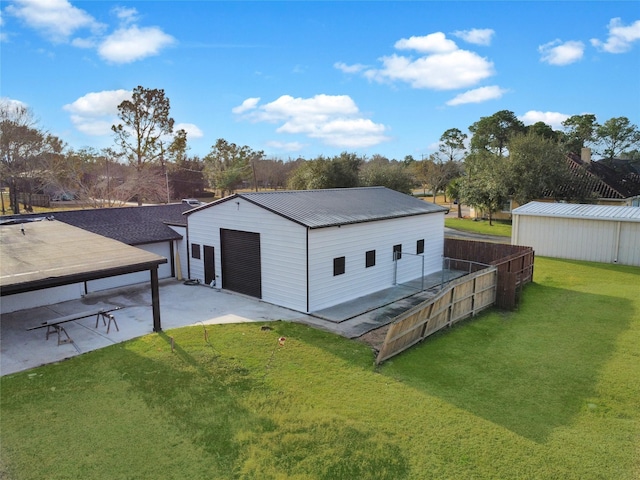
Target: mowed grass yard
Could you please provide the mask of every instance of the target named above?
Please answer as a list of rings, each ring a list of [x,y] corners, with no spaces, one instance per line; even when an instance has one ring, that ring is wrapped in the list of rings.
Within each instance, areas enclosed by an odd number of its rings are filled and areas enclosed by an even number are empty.
[[[1,378],[2,478],[21,479],[395,479],[640,479],[640,268],[536,258],[534,283],[526,288],[518,312],[491,311],[437,335],[376,369],[373,365],[374,355],[366,345],[300,325],[281,322],[270,323],[272,330],[261,330],[261,324],[220,325],[205,327],[183,328],[148,336],[26,372]]]

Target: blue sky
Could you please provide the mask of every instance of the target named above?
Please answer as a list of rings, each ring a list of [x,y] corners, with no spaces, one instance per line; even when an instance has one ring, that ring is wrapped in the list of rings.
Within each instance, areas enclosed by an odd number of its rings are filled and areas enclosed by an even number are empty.
[[[117,121],[117,106],[137,86],[165,89],[177,127],[187,129],[191,154],[205,155],[218,138],[266,152],[266,156],[284,159],[335,155],[343,151],[401,159],[410,154],[418,159],[436,150],[439,136],[450,127],[466,132],[473,122],[504,109],[512,111],[527,124],[543,121],[559,130],[561,121],[574,114],[595,113],[599,122],[624,115],[640,126],[640,1],[576,2],[458,2],[368,2],[132,1],[12,0],[2,2],[0,44],[0,95],[4,101],[17,101],[31,107],[40,125],[74,148],[113,146],[110,126]]]

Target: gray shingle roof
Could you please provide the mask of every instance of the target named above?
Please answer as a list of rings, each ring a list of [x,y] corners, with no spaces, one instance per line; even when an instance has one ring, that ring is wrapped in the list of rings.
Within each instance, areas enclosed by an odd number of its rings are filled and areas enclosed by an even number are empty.
[[[166,225],[186,226],[186,219],[182,214],[193,207],[181,203],[177,204],[130,207],[62,211],[44,214],[35,214],[16,216],[27,220],[38,217],[51,216],[57,220],[112,239],[131,245],[138,245],[171,240],[177,240],[183,237]],[[15,218],[15,216],[2,218],[5,219]]]
[[[348,188],[317,190],[261,192],[236,194],[199,208],[197,210],[237,198],[243,199],[309,228],[317,228],[374,221],[395,218],[428,214],[448,211],[445,208],[384,187],[364,187],[362,188]]]

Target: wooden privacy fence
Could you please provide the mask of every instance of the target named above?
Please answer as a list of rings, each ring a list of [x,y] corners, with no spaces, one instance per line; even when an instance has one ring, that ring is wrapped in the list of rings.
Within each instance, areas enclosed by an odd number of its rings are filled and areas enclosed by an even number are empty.
[[[383,344],[376,359],[377,365],[405,350],[441,329],[450,326],[463,319],[472,316],[494,304],[496,299],[498,269],[492,266],[483,269],[453,281],[435,297],[418,305],[398,316],[390,326]]]
[[[467,269],[468,262],[460,262],[456,259],[477,262],[494,266],[498,269],[498,276],[496,298],[496,307],[513,310],[517,305],[519,294],[523,285],[532,281],[534,265],[534,252],[531,247],[494,243],[445,238],[444,249],[444,256],[448,258],[450,269],[463,270]],[[470,272],[483,267],[471,267]]]

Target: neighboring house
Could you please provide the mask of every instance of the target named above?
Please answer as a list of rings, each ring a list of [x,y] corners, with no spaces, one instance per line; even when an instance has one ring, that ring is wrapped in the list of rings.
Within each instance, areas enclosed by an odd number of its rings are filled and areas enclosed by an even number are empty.
[[[569,169],[578,177],[583,177],[583,196],[593,195],[597,204],[604,205],[631,206],[640,206],[640,175],[632,169],[624,167],[626,161],[619,159],[608,159],[592,162],[590,149],[585,148],[580,156],[573,154],[568,155]]]
[[[591,152],[589,148],[583,148],[581,155],[571,154],[566,156],[569,168],[576,180],[574,184],[564,186],[557,192],[550,192],[543,198],[536,200],[542,202],[557,202],[557,198],[569,197],[590,199],[590,203],[602,205],[632,206],[640,207],[640,175],[637,170],[639,163],[621,159],[605,159],[597,161],[591,161]],[[520,205],[512,200],[507,200],[501,210],[493,215],[493,219],[511,219],[512,211]],[[470,216],[479,218],[483,214],[471,208]]]
[[[187,212],[189,252],[189,278],[261,299],[267,302],[307,313],[323,309],[441,270],[444,238],[444,215],[447,209],[383,187],[369,187],[303,191],[282,191],[236,194]]]
[[[84,230],[166,258],[167,262],[160,265],[157,273],[160,279],[175,277],[180,279],[186,272],[187,266],[186,243],[186,220],[182,213],[194,207],[181,203],[175,204],[133,207],[91,209],[62,211],[44,214],[35,214],[1,217],[0,223],[11,223],[30,222],[36,219],[47,217]],[[64,300],[69,300],[88,293],[140,283],[148,282],[148,272],[140,271],[121,275],[90,279],[83,282],[80,289],[66,287]],[[55,301],[50,301],[47,294],[43,292],[38,295],[23,296],[20,300],[23,309],[62,301],[59,293],[49,292],[55,296]],[[83,249],[84,245],[78,244],[77,249]]]
[[[524,245],[533,247],[536,255],[579,260],[640,266],[640,207],[555,203],[531,202],[513,210],[512,237],[512,245]]]

